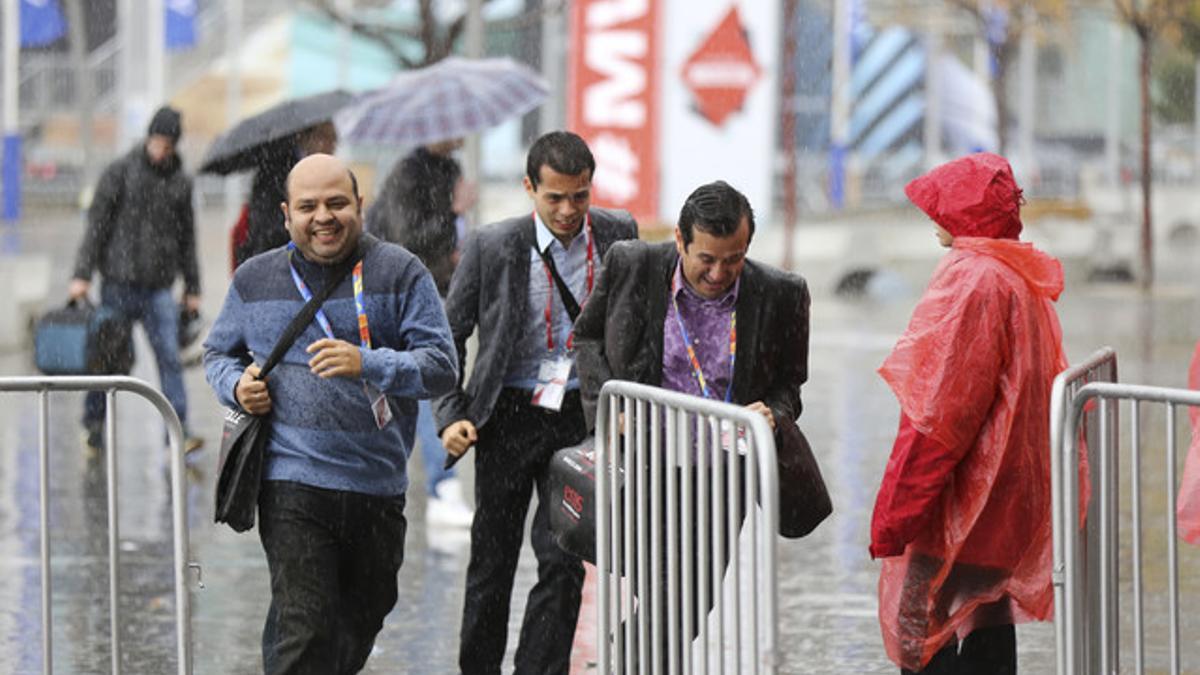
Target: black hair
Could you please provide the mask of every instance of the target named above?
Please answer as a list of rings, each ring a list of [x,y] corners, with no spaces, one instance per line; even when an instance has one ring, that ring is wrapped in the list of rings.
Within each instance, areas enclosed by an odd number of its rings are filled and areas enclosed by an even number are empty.
[[[718,180],[698,187],[687,198],[681,210],[678,222],[685,248],[693,241],[695,228],[714,236],[723,238],[731,236],[736,233],[743,218],[747,219],[749,230],[749,239],[753,238],[755,223],[753,210],[745,196],[726,182]]]
[[[531,147],[527,156],[527,176],[532,186],[536,189],[540,179],[541,166],[548,166],[558,173],[571,176],[576,176],[586,171],[591,176],[595,170],[595,160],[585,141],[577,134],[567,131],[554,131],[545,134],[538,138]]]

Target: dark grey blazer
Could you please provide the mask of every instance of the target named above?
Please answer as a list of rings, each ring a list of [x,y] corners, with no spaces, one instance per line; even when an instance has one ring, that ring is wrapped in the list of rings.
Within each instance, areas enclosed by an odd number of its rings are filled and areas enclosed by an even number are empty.
[[[525,326],[527,308],[531,248],[535,246],[536,238],[532,215],[523,215],[483,227],[467,241],[458,267],[453,275],[445,307],[460,359],[459,385],[451,393],[434,400],[433,407],[439,431],[455,421],[468,419],[478,428],[487,422],[500,392],[513,350]],[[614,242],[625,239],[637,239],[637,224],[627,212],[592,207],[590,216],[598,254],[602,259]],[[465,342],[477,326],[479,348],[469,382],[463,384],[467,351]]]
[[[661,387],[664,325],[671,281],[678,259],[675,243],[649,244],[639,241],[617,243],[605,257],[605,266],[592,295],[576,323],[577,368],[588,427],[593,427],[597,400],[603,382],[615,378]],[[777,419],[796,420],[801,412],[800,388],[807,378],[810,296],[803,278],[748,259],[742,272],[736,309],[738,338],[732,397],[733,403],[746,404],[761,400],[774,411]]]

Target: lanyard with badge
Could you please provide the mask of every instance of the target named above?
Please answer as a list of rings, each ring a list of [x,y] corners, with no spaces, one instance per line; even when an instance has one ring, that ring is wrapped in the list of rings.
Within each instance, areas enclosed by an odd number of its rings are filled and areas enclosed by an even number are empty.
[[[672,293],[672,302],[677,325],[686,350],[693,376],[696,381],[702,396],[707,399],[715,399],[706,379],[689,333],[684,322],[675,293]],[[730,404],[732,398],[737,341],[736,322],[736,308],[731,313],[729,331],[729,381],[723,401]],[[721,445],[727,449],[731,448],[732,425],[728,422],[721,422]],[[739,454],[747,454],[747,445],[744,428],[738,430],[737,447]]]
[[[553,290],[547,293],[547,302],[544,312],[548,355],[540,364],[532,399],[533,404],[556,412],[560,410],[573,364],[574,334],[573,328],[568,335],[564,352],[556,354],[553,327]],[[537,253],[541,257],[549,285],[558,289],[569,318],[573,324],[582,309],[559,273],[551,254],[539,249]],[[587,269],[585,302],[592,291],[595,279],[594,244],[590,222],[590,215],[585,215],[583,228],[586,244],[586,263]]]
[[[353,287],[360,341],[360,345],[367,350],[371,348],[369,328],[363,298],[363,263],[360,259],[355,265],[352,272]],[[392,419],[392,413],[385,394],[373,385],[363,380],[363,386],[374,418],[378,428],[383,429]],[[297,290],[306,302],[312,298],[312,294],[292,262],[292,256],[296,246],[292,241],[288,243],[289,269]],[[335,339],[331,324],[323,311],[318,309],[315,317],[322,330],[328,338]]]

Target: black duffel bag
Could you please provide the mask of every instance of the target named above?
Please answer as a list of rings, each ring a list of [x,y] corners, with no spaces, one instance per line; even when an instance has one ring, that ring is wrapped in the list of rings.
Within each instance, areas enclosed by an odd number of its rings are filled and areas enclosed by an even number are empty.
[[[550,527],[558,546],[564,550],[592,563],[596,561],[596,510],[594,437],[588,437],[581,444],[557,450],[551,458],[549,470],[550,496]],[[623,469],[618,467],[618,482],[623,483]]]
[[[559,450],[552,457],[549,469],[550,493],[550,527],[559,548],[595,564],[596,525],[595,464],[594,437],[590,437],[580,444]],[[779,534],[786,538],[800,538],[810,533],[832,513],[832,503],[815,457],[805,436],[796,424],[778,418],[775,432],[780,510],[778,520]],[[624,485],[624,469],[618,466],[616,495],[620,499]]]

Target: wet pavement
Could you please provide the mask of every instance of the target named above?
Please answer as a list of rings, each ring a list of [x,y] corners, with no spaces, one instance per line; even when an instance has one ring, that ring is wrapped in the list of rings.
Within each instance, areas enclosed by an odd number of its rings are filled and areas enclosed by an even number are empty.
[[[780,627],[785,673],[894,673],[878,637],[875,595],[878,566],[866,556],[869,516],[898,418],[894,399],[874,371],[905,324],[921,287],[915,278],[885,286],[869,297],[842,300],[831,293],[833,275],[811,274],[813,292],[810,382],[804,389],[802,425],[817,452],[834,501],[835,514],[806,540],[780,542]],[[84,456],[78,423],[83,395],[55,394],[52,398],[51,452],[54,660],[56,672],[107,672],[110,659],[106,516],[103,464]],[[197,366],[185,371],[194,431],[207,439],[207,447],[190,460],[188,500],[192,558],[203,564],[205,588],[192,590],[195,673],[260,673],[259,636],[268,601],[267,571],[256,534],[237,535],[210,522],[221,412]],[[150,406],[128,395],[118,396],[121,498],[123,661],[127,673],[166,673],[174,670],[170,497],[161,425]],[[1069,359],[1077,363],[1103,344],[1117,348],[1122,381],[1183,387],[1187,361],[1200,330],[1200,278],[1187,279],[1198,251],[1169,251],[1167,283],[1148,297],[1127,286],[1073,282],[1059,304]],[[0,672],[39,672],[41,664],[41,637],[38,520],[37,404],[32,395],[0,394]],[[413,459],[406,558],[400,574],[400,600],[388,620],[366,673],[450,673],[455,667],[467,548],[465,531],[433,532],[425,524],[420,459]],[[62,278],[51,279],[52,298],[62,297],[83,222],[76,214],[62,211],[30,214],[16,232],[21,252],[48,256]],[[225,217],[216,209],[200,217],[205,317],[214,317],[223,297],[228,275]],[[1053,626],[1042,623],[1018,629],[1021,673],[1053,672]],[[511,615],[509,664],[526,592],[534,578],[532,554],[525,549]],[[1181,549],[1182,588],[1194,607],[1200,587],[1200,554],[1186,546]],[[1184,610],[1185,670],[1200,673],[1200,646],[1185,638],[1200,629],[1200,612]],[[1147,641],[1152,670],[1164,668],[1165,620],[1150,622]],[[1,375],[34,374],[29,353],[0,353]],[[147,344],[139,332],[139,361],[133,375],[158,384]],[[1152,606],[1162,604],[1165,574],[1155,559],[1148,569]],[[1162,518],[1164,491],[1146,494],[1147,518]],[[938,250],[924,229],[931,250],[927,261],[915,266],[927,278]],[[1146,462],[1148,476],[1163,476],[1161,452]],[[756,252],[776,250],[769,230],[756,241]],[[577,671],[586,672],[590,648],[580,642]],[[587,633],[592,617],[585,607],[582,632]]]

